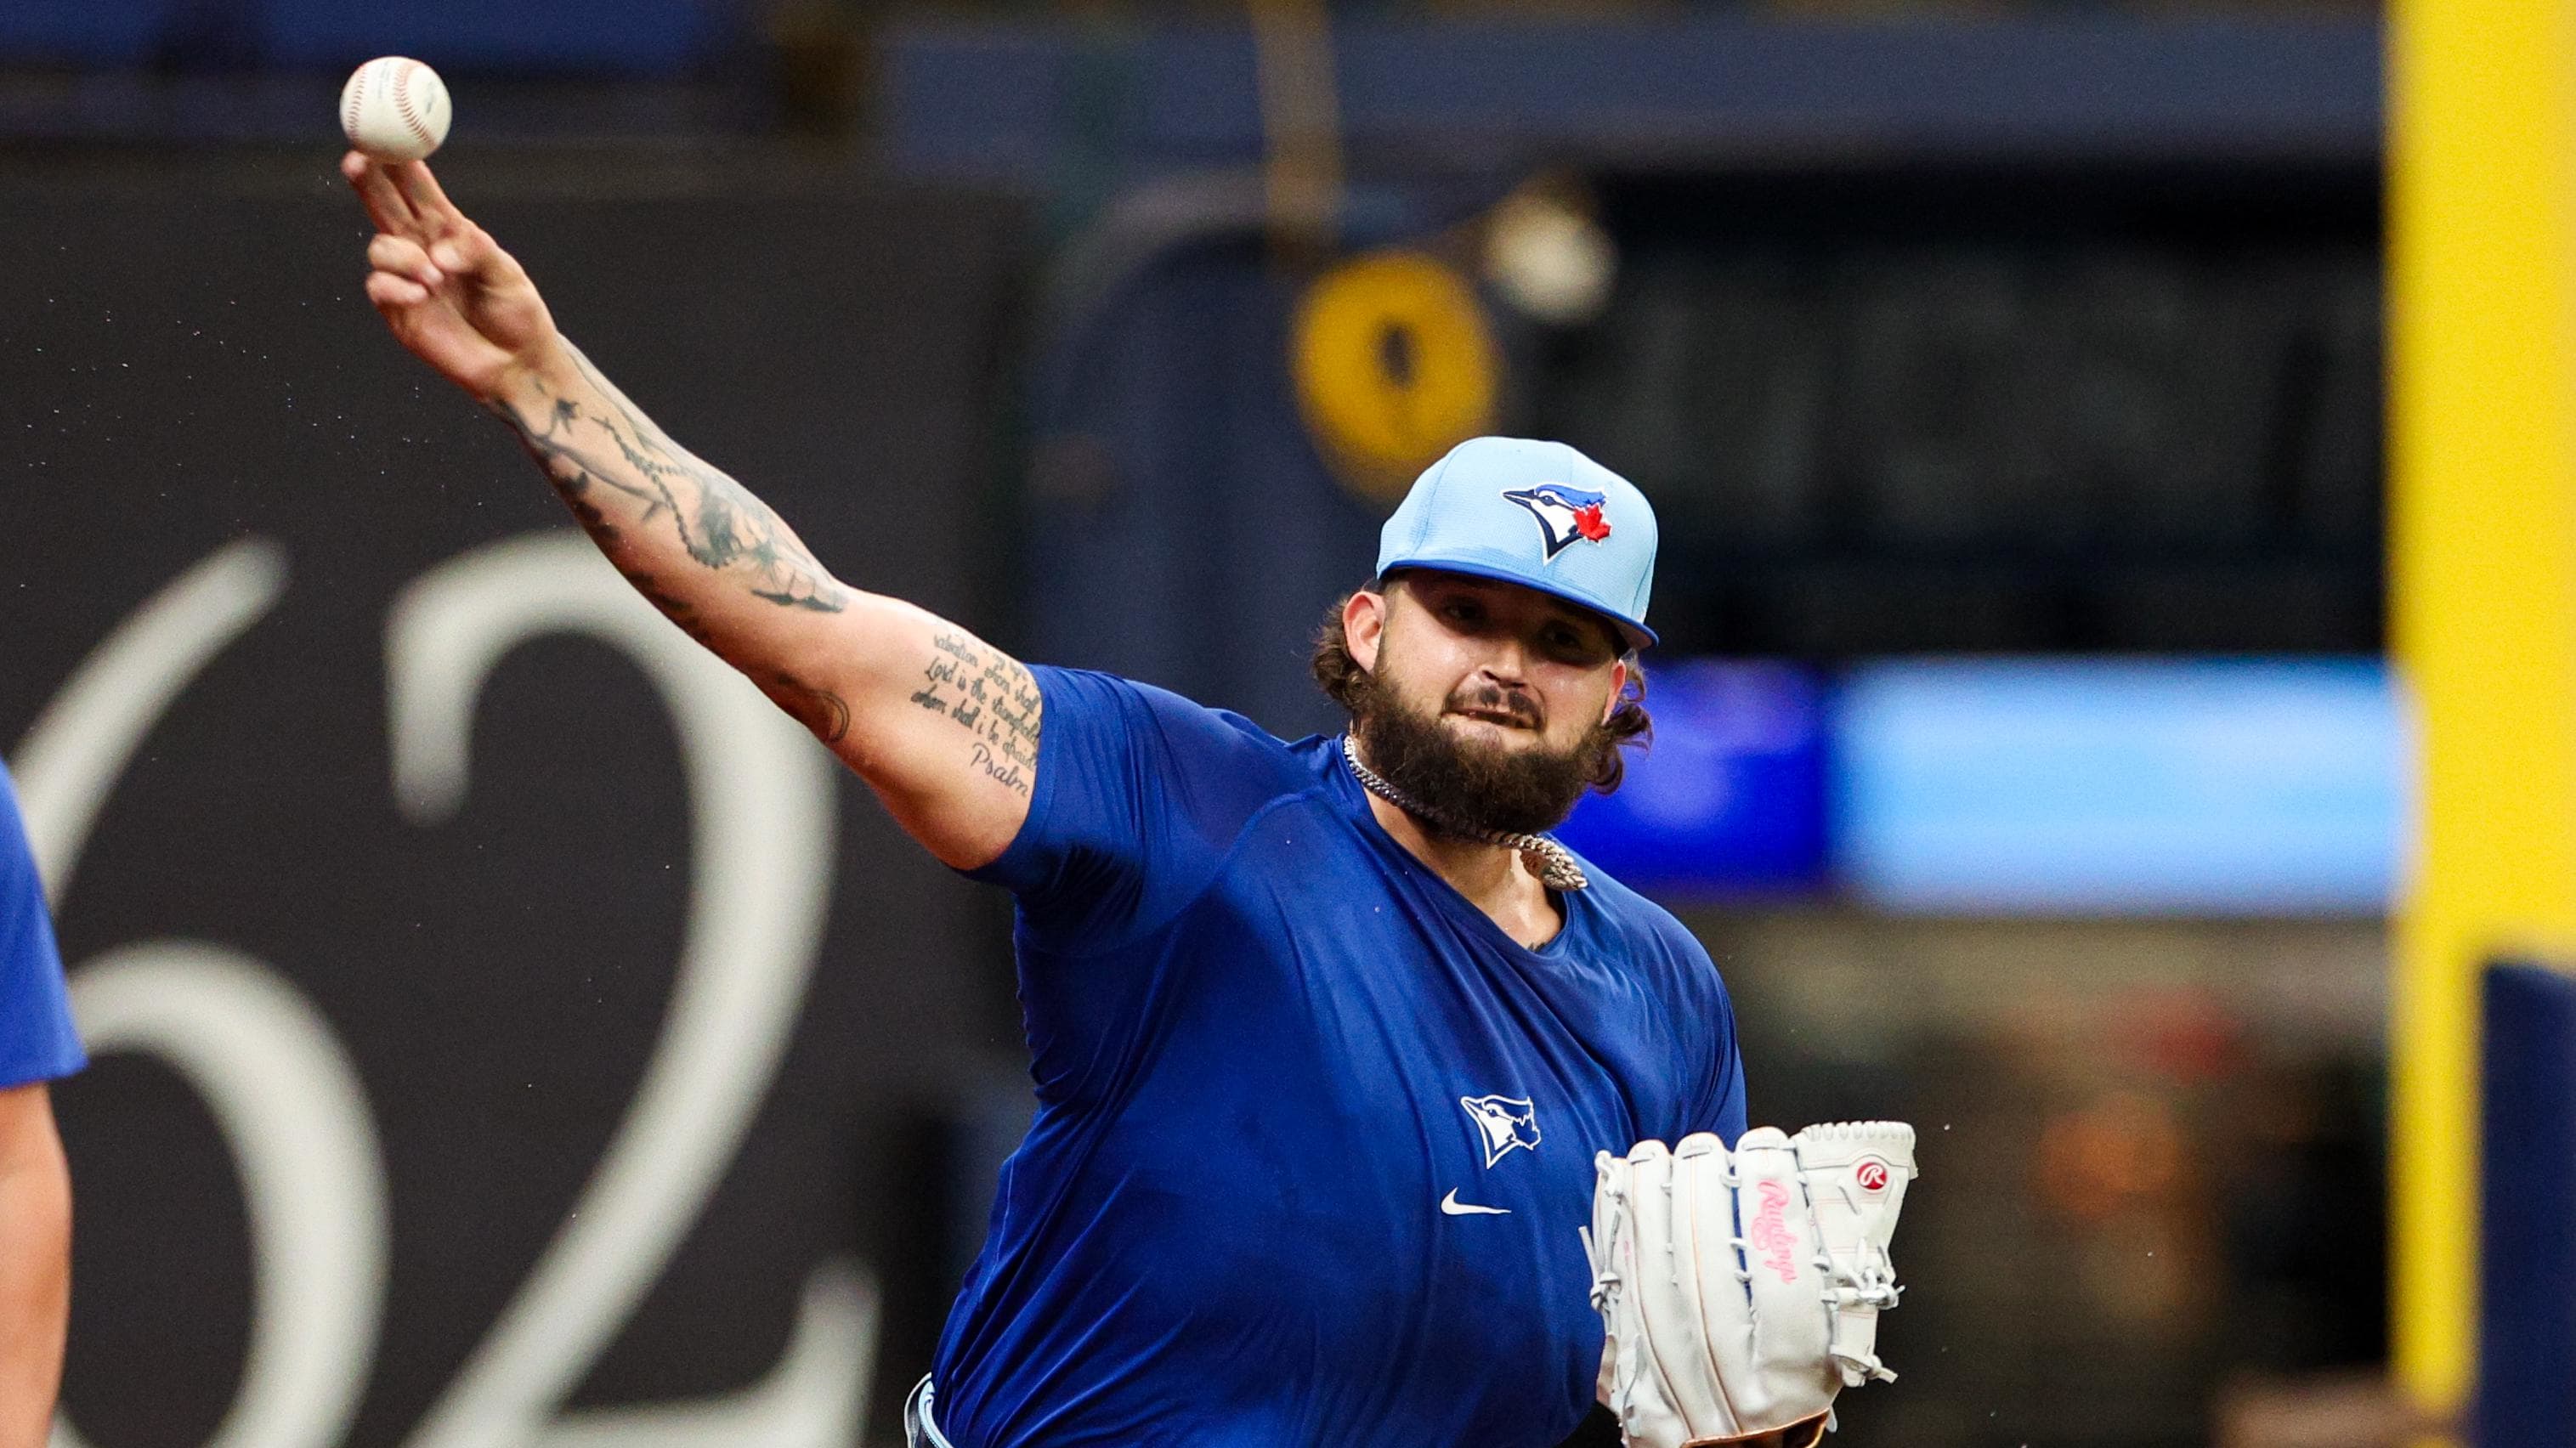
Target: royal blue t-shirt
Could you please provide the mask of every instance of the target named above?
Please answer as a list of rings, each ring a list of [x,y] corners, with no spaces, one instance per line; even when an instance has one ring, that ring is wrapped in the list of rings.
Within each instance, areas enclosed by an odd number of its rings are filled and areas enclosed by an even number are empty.
[[[1004,856],[976,873],[1017,893],[1020,987],[1039,1109],[1028,1137],[1004,1167],[987,1240],[951,1314],[934,1365],[937,1425],[957,1448],[1550,1448],[1592,1403],[1602,1339],[1578,1229],[1589,1222],[1594,1152],[1706,1129],[1732,1141],[1744,1127],[1742,1082],[1728,997],[1705,950],[1666,912],[1602,876],[1563,897],[1564,928],[1540,949],[1525,949],[1378,827],[1333,738],[1283,743],[1243,718],[1100,673],[1037,669],[1045,710],[1030,816]]]
[[[4,767],[0,769],[0,1089],[64,1077],[81,1069],[86,1061],[69,1012],[62,969],[40,881],[29,848],[12,783]]]

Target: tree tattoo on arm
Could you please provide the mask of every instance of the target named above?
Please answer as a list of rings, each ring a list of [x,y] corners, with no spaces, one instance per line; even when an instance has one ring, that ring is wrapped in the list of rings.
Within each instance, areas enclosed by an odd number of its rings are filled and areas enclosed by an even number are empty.
[[[573,362],[598,395],[591,401],[544,391],[533,414],[515,407],[500,409],[584,527],[613,556],[634,544],[624,530],[646,528],[666,518],[687,557],[707,570],[738,575],[752,596],[781,607],[830,613],[843,612],[850,597],[772,509],[732,478],[679,446],[629,402],[576,348],[564,343]],[[638,587],[682,627],[693,628],[681,593],[668,578]],[[613,516],[602,505],[612,493],[630,501]]]
[[[972,737],[968,765],[1023,796],[1029,796],[1036,769],[1043,697],[1030,671],[1015,659],[960,631],[942,631],[933,637],[933,653],[922,670],[922,686],[910,695],[910,702],[959,726]]]

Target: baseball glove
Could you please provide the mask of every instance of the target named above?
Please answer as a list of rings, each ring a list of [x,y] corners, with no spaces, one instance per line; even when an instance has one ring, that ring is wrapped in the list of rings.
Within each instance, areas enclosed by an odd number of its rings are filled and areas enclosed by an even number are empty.
[[[1590,1300],[1606,1321],[1602,1398],[1617,1415],[1630,1448],[1692,1448],[1737,1444],[1812,1448],[1831,1426],[1833,1400],[1841,1387],[1895,1378],[1874,1353],[1876,1319],[1899,1295],[1888,1247],[1913,1167],[1914,1131],[1902,1122],[1811,1125],[1793,1138],[1767,1126],[1745,1132],[1731,1155],[1711,1133],[1692,1134],[1669,1152],[1661,1141],[1641,1141],[1623,1158],[1599,1152],[1592,1225],[1583,1235],[1595,1277]]]

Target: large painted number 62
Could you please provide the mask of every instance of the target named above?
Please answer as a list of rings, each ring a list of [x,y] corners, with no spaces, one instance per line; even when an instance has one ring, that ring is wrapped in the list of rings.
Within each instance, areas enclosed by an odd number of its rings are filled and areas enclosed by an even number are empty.
[[[834,780],[823,754],[742,681],[684,641],[603,568],[577,534],[506,540],[450,561],[405,590],[387,626],[394,790],[408,815],[424,823],[450,816],[465,797],[473,705],[494,663],[535,635],[575,631],[620,648],[652,679],[670,707],[687,764],[694,837],[689,920],[674,998],[636,1101],[570,1217],[526,1285],[410,1440],[410,1448],[574,1448],[611,1441],[668,1448],[829,1448],[851,1441],[862,1418],[877,1321],[872,1287],[849,1265],[825,1263],[811,1277],[787,1355],[761,1384],[719,1400],[566,1414],[562,1401],[635,1308],[713,1189],[776,1070],[815,958],[828,894]],[[162,940],[118,948],[73,971],[74,1008],[93,1053],[138,1049],[160,1057],[203,1093],[237,1160],[253,1236],[253,1334],[241,1388],[209,1448],[329,1448],[340,1440],[363,1393],[381,1321],[387,1229],[381,1156],[357,1074],[323,1020],[274,968],[215,944]],[[93,652],[24,739],[15,766],[30,836],[51,891],[59,899],[110,789],[143,738],[214,656],[273,608],[284,590],[285,560],[275,545],[249,539],[220,551],[165,588]],[[56,1424],[55,1448],[84,1448],[67,1419]]]

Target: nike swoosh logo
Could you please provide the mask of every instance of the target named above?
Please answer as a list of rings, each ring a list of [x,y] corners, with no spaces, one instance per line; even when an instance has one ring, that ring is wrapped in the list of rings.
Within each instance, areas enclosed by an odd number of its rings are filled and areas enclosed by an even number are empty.
[[[1510,1214],[1509,1209],[1483,1205],[1459,1203],[1456,1199],[1456,1189],[1452,1188],[1439,1203],[1440,1209],[1445,1215],[1477,1215],[1481,1214],[1502,1215]]]

